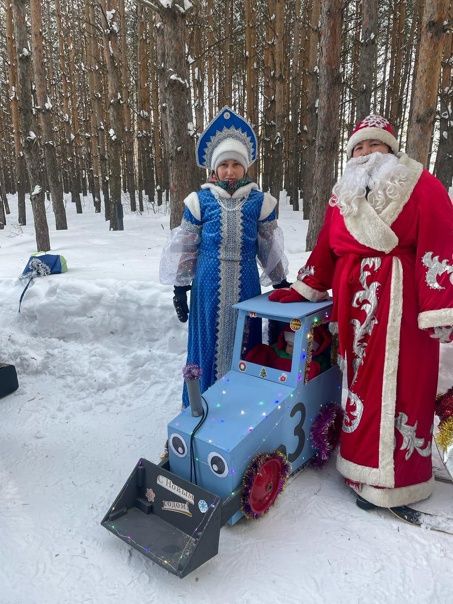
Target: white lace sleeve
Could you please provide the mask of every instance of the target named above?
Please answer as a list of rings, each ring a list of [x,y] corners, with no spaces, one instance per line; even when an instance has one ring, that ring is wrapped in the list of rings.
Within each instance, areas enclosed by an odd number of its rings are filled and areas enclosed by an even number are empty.
[[[193,279],[195,271],[201,227],[188,221],[183,219],[180,226],[172,230],[168,241],[162,252],[159,269],[159,278],[161,283],[170,285],[183,286],[190,285]]]
[[[284,253],[283,233],[278,225],[276,220],[269,220],[271,221],[260,222],[258,228],[258,259],[263,271],[260,280],[264,286],[280,283],[286,277],[288,270],[288,261]]]

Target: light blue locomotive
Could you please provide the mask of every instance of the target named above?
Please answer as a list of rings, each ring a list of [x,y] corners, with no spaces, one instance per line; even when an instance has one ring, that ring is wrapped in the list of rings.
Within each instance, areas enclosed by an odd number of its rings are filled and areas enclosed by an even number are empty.
[[[267,511],[281,491],[286,476],[310,462],[317,453],[310,437],[311,427],[326,406],[339,405],[341,400],[341,374],[333,359],[335,354],[330,336],[326,338],[331,302],[281,304],[270,302],[266,293],[235,305],[238,315],[231,370],[203,393],[203,416],[194,417],[189,406],[168,424],[168,461],[157,465],[141,459],[103,520],[103,526],[171,572],[183,577],[217,553],[220,528],[225,523],[234,524],[244,515],[257,519]]]

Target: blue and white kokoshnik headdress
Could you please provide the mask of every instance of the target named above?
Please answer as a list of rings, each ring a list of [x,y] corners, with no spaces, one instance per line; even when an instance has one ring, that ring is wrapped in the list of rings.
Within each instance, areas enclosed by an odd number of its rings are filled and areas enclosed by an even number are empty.
[[[198,141],[196,151],[196,159],[199,167],[214,170],[225,160],[234,159],[243,165],[245,170],[256,161],[257,151],[257,138],[250,124],[242,117],[235,113],[230,107],[224,106],[210,123],[201,135]]]

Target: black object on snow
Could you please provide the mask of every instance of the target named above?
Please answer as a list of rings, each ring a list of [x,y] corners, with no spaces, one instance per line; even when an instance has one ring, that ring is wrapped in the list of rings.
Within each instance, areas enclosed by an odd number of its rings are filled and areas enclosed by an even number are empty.
[[[0,398],[5,396],[15,391],[19,387],[16,370],[14,366],[9,364],[0,363]]]
[[[181,578],[185,576],[217,554],[221,527],[223,518],[221,497],[177,476],[160,465],[153,464],[145,459],[140,459],[126,483],[101,523],[104,527],[162,567]],[[228,519],[232,513],[228,509]]]

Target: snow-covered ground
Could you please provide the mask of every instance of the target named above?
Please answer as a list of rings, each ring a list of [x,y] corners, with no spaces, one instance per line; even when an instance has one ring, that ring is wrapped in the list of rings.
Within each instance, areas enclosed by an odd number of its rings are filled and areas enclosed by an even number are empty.
[[[451,603],[453,588],[453,537],[407,525],[382,513],[361,511],[331,463],[323,471],[305,470],[292,480],[266,517],[257,522],[245,521],[221,529],[219,554],[182,581],[156,565],[100,526],[101,520],[140,457],[156,462],[164,444],[167,422],[179,412],[181,383],[180,371],[185,359],[186,326],[178,323],[172,305],[172,289],[158,283],[158,258],[169,231],[169,218],[164,208],[154,211],[150,205],[142,216],[125,212],[125,231],[110,233],[102,215],[94,215],[91,201],[85,198],[83,215],[77,215],[70,201],[67,205],[69,231],[55,232],[49,207],[52,250],[67,257],[68,273],[37,279],[26,295],[19,315],[18,302],[24,284],[17,279],[35,247],[31,210],[27,227],[17,226],[15,198],[10,198],[11,212],[6,229],[0,232],[0,361],[15,364],[21,388],[0,401],[0,600],[1,604],[124,603],[341,603]],[[292,280],[305,257],[304,244],[307,223],[284,202],[279,221],[284,230]],[[419,508],[453,514],[453,485],[438,482],[433,497]],[[450,386],[453,373],[453,350],[444,346],[442,356],[440,391]]]

